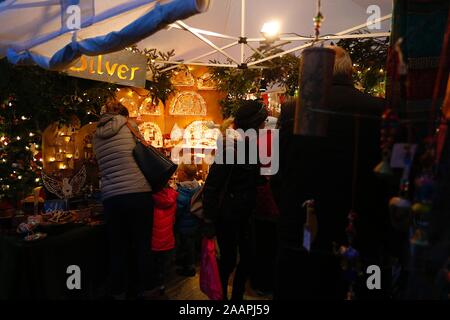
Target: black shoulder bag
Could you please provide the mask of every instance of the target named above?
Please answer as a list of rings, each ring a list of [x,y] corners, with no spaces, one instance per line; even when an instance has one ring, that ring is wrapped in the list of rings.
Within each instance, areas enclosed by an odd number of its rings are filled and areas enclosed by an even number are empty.
[[[149,143],[145,141],[142,137],[132,126],[128,121],[127,126],[136,139],[136,145],[133,151],[133,155],[136,162],[151,187],[153,192],[157,192],[163,188],[177,169],[177,165],[168,158]]]

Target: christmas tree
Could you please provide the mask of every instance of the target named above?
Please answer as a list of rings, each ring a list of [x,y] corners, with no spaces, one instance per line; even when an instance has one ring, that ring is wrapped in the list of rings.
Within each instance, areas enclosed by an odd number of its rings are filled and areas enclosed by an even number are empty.
[[[57,122],[62,126],[72,120],[74,116],[80,119],[81,125],[96,121],[106,98],[112,95],[116,89],[115,85],[70,77],[62,73],[49,71],[36,67],[13,66],[3,58],[0,62],[0,113],[0,200],[6,200],[15,206],[23,198],[31,193],[34,188],[41,185],[42,158],[41,145],[41,135],[48,125]]]

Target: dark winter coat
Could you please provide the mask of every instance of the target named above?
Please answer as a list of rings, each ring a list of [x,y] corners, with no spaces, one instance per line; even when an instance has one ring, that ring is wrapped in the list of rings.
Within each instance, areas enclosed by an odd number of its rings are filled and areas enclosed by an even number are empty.
[[[326,138],[298,136],[292,135],[293,118],[294,110],[283,110],[292,115],[284,120],[286,126],[280,130],[280,172],[274,179],[276,187],[275,193],[278,201],[281,215],[280,220],[280,239],[286,246],[300,246],[302,237],[302,229],[306,215],[302,205],[308,199],[316,200],[319,228],[315,246],[318,250],[331,252],[333,242],[343,244],[347,241],[345,231],[347,223],[347,216],[352,206],[352,185],[354,174],[357,173],[354,208],[359,216],[359,239],[369,244],[368,238],[373,237],[372,243],[382,231],[384,205],[386,201],[383,194],[384,189],[373,173],[373,169],[381,159],[379,144],[380,120],[384,105],[383,100],[363,93],[354,88],[350,80],[335,77],[329,98],[329,110],[347,114],[359,114],[363,116],[358,120],[353,116],[332,115],[329,119],[328,134]],[[355,143],[355,122],[359,120],[359,140]],[[354,170],[355,145],[359,146],[356,153],[357,165]]]
[[[261,184],[260,168],[260,164],[251,164],[247,161],[243,164],[223,164],[213,163],[211,167],[204,187],[203,206],[205,218],[214,221],[221,219],[232,221],[247,220],[254,213],[256,197],[256,190],[258,185]],[[223,149],[224,154],[231,153],[236,154],[236,144],[223,144],[227,147]],[[246,141],[247,145],[252,142]]]

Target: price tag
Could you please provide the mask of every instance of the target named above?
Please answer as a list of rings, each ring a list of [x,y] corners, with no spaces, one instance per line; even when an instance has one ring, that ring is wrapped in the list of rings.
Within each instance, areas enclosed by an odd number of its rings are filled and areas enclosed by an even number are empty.
[[[405,168],[406,164],[410,165],[411,164],[414,157],[414,155],[416,151],[417,145],[413,144],[400,143],[396,143],[393,147],[390,166],[393,168]]]

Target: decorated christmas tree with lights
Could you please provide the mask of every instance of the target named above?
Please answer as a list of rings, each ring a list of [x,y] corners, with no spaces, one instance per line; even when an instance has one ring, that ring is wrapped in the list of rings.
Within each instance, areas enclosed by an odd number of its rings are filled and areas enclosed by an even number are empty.
[[[102,106],[106,98],[116,90],[116,85],[69,77],[61,73],[48,71],[37,67],[27,67],[13,66],[4,59],[0,61],[0,113],[0,202],[7,202],[16,207],[24,197],[31,194],[34,188],[41,185],[42,181],[41,174],[43,169],[41,143],[41,136],[44,130],[51,124],[57,122],[62,126],[70,122],[73,117],[80,119],[81,124],[97,121]]]

